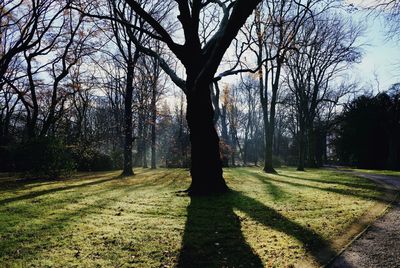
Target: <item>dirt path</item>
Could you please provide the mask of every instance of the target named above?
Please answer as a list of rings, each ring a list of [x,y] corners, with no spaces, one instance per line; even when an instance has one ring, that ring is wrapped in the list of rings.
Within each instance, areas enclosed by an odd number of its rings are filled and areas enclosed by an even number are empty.
[[[392,204],[392,209],[374,223],[339,256],[328,266],[331,267],[400,267],[400,202],[398,200]],[[387,189],[400,190],[400,177],[387,176],[374,174],[370,174],[354,172],[355,175],[373,180],[386,186]]]

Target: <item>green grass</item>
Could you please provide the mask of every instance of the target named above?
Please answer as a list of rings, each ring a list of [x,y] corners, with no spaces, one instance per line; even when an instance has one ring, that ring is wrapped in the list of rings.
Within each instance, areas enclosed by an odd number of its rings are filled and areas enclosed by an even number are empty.
[[[374,174],[384,175],[391,176],[395,176],[400,177],[400,171],[388,170],[379,170],[361,169],[350,169],[359,172],[369,173]]]
[[[325,261],[321,255],[333,255],[337,249],[334,241],[340,236],[367,211],[381,203],[382,190],[367,180],[326,170],[311,170],[307,172],[297,172],[293,169],[278,169],[279,175],[267,175],[257,168],[225,169],[225,177],[232,191],[223,196],[190,198],[177,192],[187,188],[190,182],[188,171],[180,169],[136,170],[136,176],[122,179],[118,177],[119,172],[81,174],[70,179],[57,181],[17,181],[12,177],[3,176],[0,180],[0,267],[147,267],[270,267],[287,267],[312,258],[315,266]]]

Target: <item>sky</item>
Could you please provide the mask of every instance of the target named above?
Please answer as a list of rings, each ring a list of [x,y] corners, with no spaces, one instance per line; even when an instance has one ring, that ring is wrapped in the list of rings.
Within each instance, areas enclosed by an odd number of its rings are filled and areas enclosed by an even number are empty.
[[[351,15],[354,19],[365,23],[366,29],[365,36],[361,39],[363,54],[363,58],[361,63],[355,65],[353,70],[349,70],[351,76],[355,79],[367,85],[373,85],[375,92],[387,90],[391,85],[397,82],[400,82],[400,43],[388,39],[385,34],[386,32],[385,26],[386,22],[382,16],[374,16],[365,11],[357,11]],[[364,5],[369,5],[375,1],[370,0],[366,1],[355,0],[347,1],[357,6]]]
[[[389,89],[391,85],[400,81],[400,41],[389,40],[386,35],[385,22],[383,16],[371,14],[372,13],[364,8],[369,7],[373,5],[376,0],[344,0],[348,4],[352,4],[359,8],[350,14],[351,18],[356,23],[361,23],[365,28],[364,34],[359,40],[359,44],[363,55],[360,63],[355,64],[350,68],[342,73],[351,82],[355,82],[362,88],[369,92],[377,93]],[[239,76],[230,76],[223,78],[222,83],[231,84],[237,83]],[[223,71],[228,68],[223,67],[218,71]]]

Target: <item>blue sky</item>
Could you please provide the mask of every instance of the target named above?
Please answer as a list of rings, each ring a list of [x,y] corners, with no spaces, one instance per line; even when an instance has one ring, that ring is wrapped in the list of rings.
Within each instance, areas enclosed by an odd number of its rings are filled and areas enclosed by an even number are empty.
[[[376,93],[387,90],[391,85],[400,81],[400,41],[396,43],[395,41],[389,40],[386,36],[385,21],[382,15],[371,14],[371,12],[362,7],[371,6],[377,0],[344,0],[349,4],[351,3],[360,8],[358,10],[349,14],[355,23],[360,23],[364,25],[365,29],[365,33],[359,40],[363,54],[361,63],[355,64],[343,73],[350,82],[354,82],[368,91],[372,90]],[[238,76],[229,76],[222,80],[227,83],[234,83],[238,81]],[[227,68],[221,68],[221,72]]]
[[[400,43],[388,39],[385,34],[386,32],[385,25],[386,23],[382,16],[376,16],[368,15],[368,12],[364,11],[360,11],[352,14],[356,20],[359,20],[366,24],[366,29],[365,36],[361,39],[363,51],[363,58],[361,63],[355,65],[353,70],[349,70],[351,76],[361,82],[373,85],[375,90],[377,90],[378,84],[375,80],[379,80],[379,90],[382,91],[388,89],[393,83],[400,82]],[[356,4],[361,1],[350,1]]]

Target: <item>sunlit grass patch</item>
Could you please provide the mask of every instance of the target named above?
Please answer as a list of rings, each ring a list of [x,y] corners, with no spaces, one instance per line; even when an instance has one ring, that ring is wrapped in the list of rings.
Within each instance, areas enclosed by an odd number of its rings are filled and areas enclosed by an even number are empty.
[[[305,259],[314,259],[315,264],[322,261],[320,249],[324,248],[331,253],[337,249],[330,243],[366,212],[381,201],[382,190],[368,180],[326,170],[311,170],[307,172],[297,172],[292,169],[280,169],[277,176],[266,174],[257,168],[225,169],[225,176],[232,191],[226,195],[206,198],[189,198],[176,192],[185,189],[190,183],[188,171],[183,169],[138,169],[135,176],[123,178],[119,177],[119,172],[85,173],[67,180],[51,181],[16,181],[15,177],[9,176],[0,180],[0,266],[51,266],[60,267],[71,266],[94,267],[98,266],[165,267],[177,266],[204,267],[226,267],[289,266]]]

